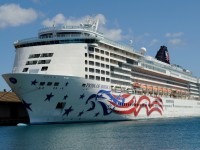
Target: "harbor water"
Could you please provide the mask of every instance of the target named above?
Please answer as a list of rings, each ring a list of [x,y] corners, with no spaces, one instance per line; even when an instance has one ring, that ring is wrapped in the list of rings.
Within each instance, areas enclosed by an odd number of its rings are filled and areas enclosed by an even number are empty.
[[[0,149],[3,150],[65,150],[75,149],[80,150],[123,150],[121,149],[130,150],[153,150],[157,149],[162,150],[200,150],[200,118],[181,118],[177,119],[149,120],[130,121],[118,122],[107,122],[89,123],[67,124],[40,125],[22,126],[0,126],[0,140],[1,142]]]

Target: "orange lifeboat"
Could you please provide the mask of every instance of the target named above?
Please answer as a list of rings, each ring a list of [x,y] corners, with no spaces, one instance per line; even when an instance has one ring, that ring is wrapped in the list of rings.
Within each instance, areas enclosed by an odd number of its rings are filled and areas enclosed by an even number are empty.
[[[178,90],[175,92],[179,95],[182,93],[180,92],[182,91]]]
[[[157,93],[158,91],[158,87],[153,87],[154,93]]]
[[[177,90],[176,89],[172,89],[172,94],[175,98],[177,95]]]
[[[137,82],[136,81],[133,85],[134,88],[140,88],[141,86],[141,84]]]
[[[163,94],[163,88],[159,87],[158,90],[158,94],[161,95]]]
[[[143,84],[144,85],[141,85],[142,90],[145,94],[147,90],[147,86]]]
[[[172,92],[172,90],[170,89],[168,89],[168,93],[171,94]]]
[[[169,91],[165,88],[163,88],[163,92],[166,93]]]
[[[147,86],[149,93],[152,93],[153,91],[153,86]]]
[[[146,90],[146,88],[147,86],[143,84],[142,86],[141,84],[141,88]]]

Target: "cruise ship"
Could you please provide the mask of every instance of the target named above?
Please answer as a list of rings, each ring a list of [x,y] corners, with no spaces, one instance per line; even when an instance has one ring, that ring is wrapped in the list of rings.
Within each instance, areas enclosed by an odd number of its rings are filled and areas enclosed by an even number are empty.
[[[178,117],[195,117],[200,116],[200,86],[199,79],[192,75],[190,71],[185,69],[178,65],[174,65],[170,64],[170,59],[168,50],[166,46],[159,46],[155,57],[147,56],[146,51],[144,47],[137,51],[130,45],[120,43],[107,38],[98,31],[98,20],[90,19],[86,23],[75,26],[63,26],[46,28],[39,30],[37,37],[20,40],[14,42],[16,53],[12,72],[2,75],[5,80],[22,102],[26,108],[29,115],[30,124],[44,124],[59,123],[82,122],[109,121],[135,120],[144,119]]]

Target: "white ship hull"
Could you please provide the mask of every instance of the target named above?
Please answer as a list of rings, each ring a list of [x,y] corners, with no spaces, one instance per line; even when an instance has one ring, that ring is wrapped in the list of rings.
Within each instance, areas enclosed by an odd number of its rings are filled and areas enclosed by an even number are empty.
[[[131,120],[144,119],[157,118],[180,117],[187,117],[200,116],[200,101],[194,100],[178,99],[159,97],[154,97],[124,93],[112,93],[110,89],[109,90],[110,85],[102,85],[101,82],[89,80],[83,78],[68,76],[33,74],[12,73],[3,75],[4,78],[11,88],[14,91],[24,104],[28,112],[31,124],[61,123],[76,122],[108,121],[125,120]]]

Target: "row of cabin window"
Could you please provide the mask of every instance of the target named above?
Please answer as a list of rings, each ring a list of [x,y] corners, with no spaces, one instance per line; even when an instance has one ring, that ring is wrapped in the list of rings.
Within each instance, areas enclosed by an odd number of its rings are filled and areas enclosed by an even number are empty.
[[[152,77],[144,75],[138,74],[134,74],[133,72],[132,76],[141,78],[155,81],[160,82],[161,82],[173,85],[180,86],[186,88],[187,88],[188,85],[187,84],[179,83],[172,81],[167,81],[164,79],[159,79],[158,76]]]
[[[166,70],[164,69],[162,69],[158,67],[151,65],[143,63],[142,62],[142,66],[148,69],[154,70],[159,72],[166,73]]]
[[[110,79],[108,78],[98,76],[90,75],[85,75],[85,79],[89,79],[94,80],[96,79],[97,81],[101,81],[99,80],[103,81],[110,82]]]
[[[39,38],[42,38],[40,39],[45,38],[52,38],[53,36],[58,37],[76,37],[87,36],[87,37],[91,34],[86,33],[76,32],[57,32],[54,36],[53,33],[49,33],[40,35]]]
[[[115,58],[121,60],[126,61],[127,64],[132,65],[138,65],[138,62],[132,59],[121,56],[113,53],[110,53],[110,56],[111,58]],[[119,64],[121,68],[123,65],[121,62],[121,65]]]
[[[106,44],[100,43],[99,42],[99,47],[106,48],[104,49],[109,49],[111,51],[115,51],[113,52],[117,53],[121,55],[125,55],[134,59],[137,59],[138,58],[137,54],[133,54],[132,52],[128,52],[127,50],[123,50],[124,48],[122,45],[122,49],[114,47],[111,46]]]
[[[39,85],[41,86],[45,86],[45,84],[48,86],[53,86],[51,85],[55,86],[59,86],[59,82],[53,82],[55,83],[49,82],[45,83],[47,82],[40,82]]]
[[[108,56],[109,56],[109,52],[102,50],[98,50],[100,49],[95,48],[95,52],[98,53],[104,54]],[[89,52],[94,52],[94,48],[93,47],[89,47]]]
[[[50,60],[38,60],[40,61],[35,60],[33,61],[28,61],[27,60],[26,65],[30,65],[41,64],[48,64],[52,61]]]
[[[136,64],[137,65],[137,63],[135,63],[135,61],[131,59],[125,57],[121,55],[120,55],[119,51],[120,53],[121,51],[121,54],[131,57],[130,56],[134,57],[132,56],[134,55],[130,53],[119,49],[117,50],[115,47],[114,49],[107,45],[103,45],[105,44],[101,45],[106,48],[106,47],[109,48],[111,49],[109,50],[113,49],[115,53],[110,53],[106,51],[105,50],[105,55],[110,56],[114,58],[116,58],[121,60],[125,60],[128,62],[126,63],[132,64]],[[98,53],[104,54],[104,51],[102,50],[98,50],[100,49],[95,48],[95,52]],[[94,52],[94,48],[90,50],[89,48],[90,53],[91,52]],[[119,53],[119,54],[115,54],[116,52]]]
[[[94,59],[95,56],[95,59],[103,61],[109,62],[109,58],[105,58],[101,56],[101,57],[97,55],[94,56],[93,54],[89,54],[89,58],[90,58]],[[87,57],[87,53],[85,53],[85,57]]]
[[[53,53],[43,53],[41,54],[31,54],[29,55],[29,59],[32,58],[46,57],[52,57],[53,55]]]
[[[126,58],[122,56],[112,53],[110,53],[110,57],[116,58],[122,60],[126,60]]]
[[[111,79],[111,83],[116,84],[120,86],[130,86],[131,85],[129,81],[125,82],[127,81],[120,81],[116,79]]]
[[[119,65],[118,62],[118,61],[111,59],[110,60],[111,65],[112,64]]]
[[[109,65],[106,65],[102,63],[91,61],[89,61],[89,65],[95,66],[93,65],[96,64],[94,65],[100,67],[101,66],[103,68],[107,67],[105,68],[109,69]],[[85,62],[86,66],[88,63],[88,61],[86,59]]]
[[[41,68],[41,71],[47,71],[49,69],[47,68],[49,67],[45,66]],[[21,72],[26,72],[30,69],[28,68],[23,68],[23,71]]]
[[[79,38],[75,39],[76,38],[61,40],[55,40],[55,37],[53,40],[47,41],[34,42],[30,43],[20,44],[15,45],[15,48],[29,47],[34,46],[49,45],[57,44],[72,43],[94,43],[95,41],[95,39],[84,39],[86,38],[82,39],[77,39]]]
[[[123,70],[122,68],[111,66],[110,69],[110,71],[114,71],[120,73],[128,75],[131,75],[131,72],[129,71]]]
[[[111,73],[111,77],[122,79],[127,80],[131,80],[131,78],[130,77],[117,74]]]
[[[122,60],[126,61],[128,64],[137,65],[138,65],[138,61],[137,63],[135,60],[127,58],[119,54],[111,53],[105,51],[105,54],[108,56]],[[104,51],[102,50],[98,50],[100,49],[95,48],[95,52],[99,53],[104,54]],[[123,51],[122,54],[127,54],[125,55],[130,56],[129,53],[130,55],[130,53]],[[92,51],[89,52],[92,52],[94,51],[94,49],[93,47]],[[92,53],[91,55],[91,59],[93,57],[94,58],[94,56],[92,56]],[[114,52],[117,52],[117,50],[114,50]],[[121,49],[120,51],[122,51]]]
[[[103,61],[109,62],[109,58],[99,57],[101,56],[95,55],[95,59]],[[115,60],[111,59],[110,58],[110,62],[113,64],[119,65],[119,62]],[[130,69],[130,67],[126,65],[121,63],[121,66],[119,67],[123,67],[122,66],[126,68]],[[94,58],[94,55],[93,54],[89,54],[89,58]],[[114,54],[113,56],[119,56],[117,57],[113,57],[116,58],[120,57],[121,58],[119,55]],[[85,53],[85,57],[87,57],[87,53]],[[94,65],[92,63],[89,65]],[[124,56],[124,58],[123,61],[125,58]]]
[[[89,68],[89,72],[95,73],[93,72],[104,74],[109,75],[109,71],[100,70],[100,69]],[[86,66],[85,69],[86,73],[88,70],[88,68]]]

